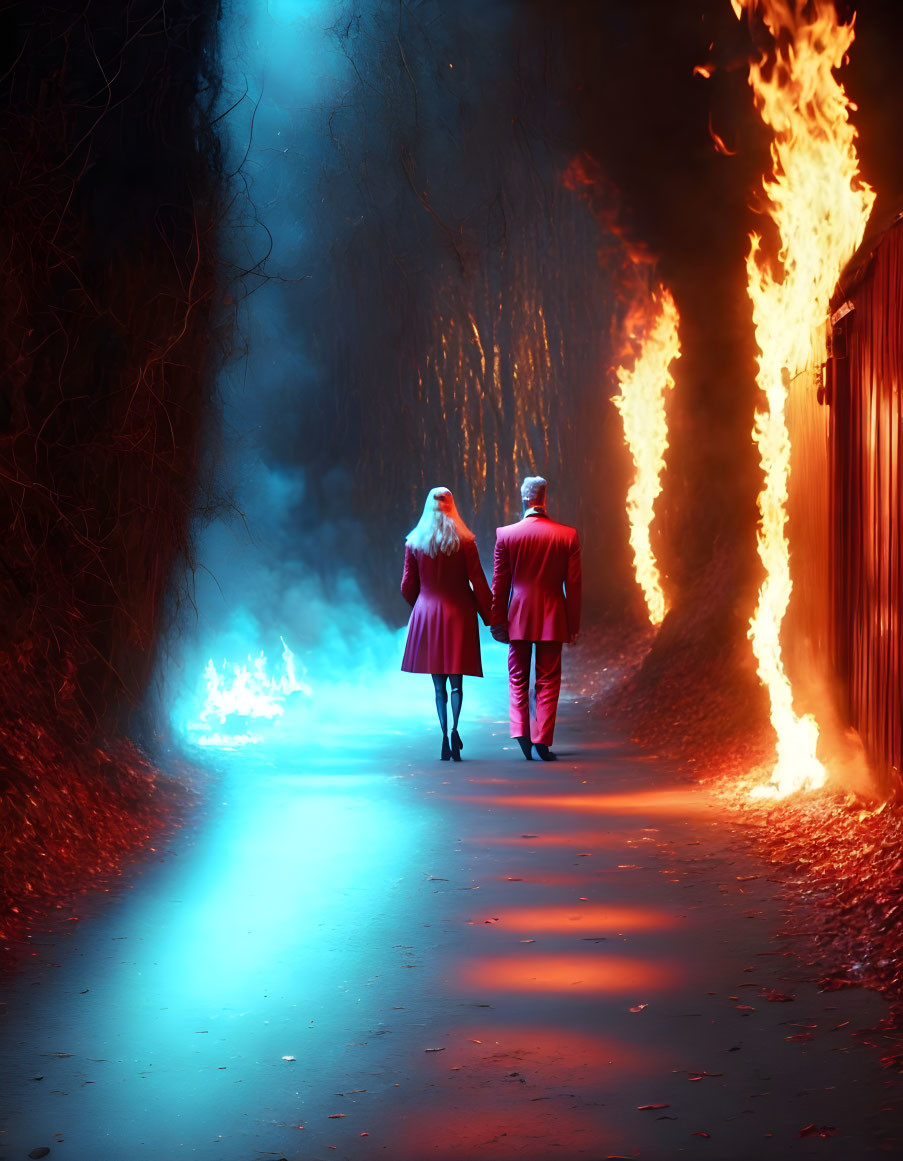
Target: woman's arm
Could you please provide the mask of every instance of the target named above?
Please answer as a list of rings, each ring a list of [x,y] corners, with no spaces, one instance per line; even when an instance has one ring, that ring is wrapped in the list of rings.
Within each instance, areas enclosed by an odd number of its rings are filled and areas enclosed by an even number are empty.
[[[489,625],[490,619],[492,595],[484,573],[475,541],[465,541],[464,546],[468,575],[476,600],[478,612],[485,625]]]
[[[419,571],[416,556],[407,545],[405,551],[403,576],[401,583],[401,593],[405,600],[413,607],[420,592],[420,584]]]

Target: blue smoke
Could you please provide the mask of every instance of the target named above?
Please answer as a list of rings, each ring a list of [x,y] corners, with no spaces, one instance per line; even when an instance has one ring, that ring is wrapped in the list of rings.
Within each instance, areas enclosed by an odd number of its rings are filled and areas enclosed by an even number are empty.
[[[192,594],[196,617],[174,644],[164,679],[176,731],[187,739],[237,745],[252,739],[337,738],[353,719],[362,728],[398,728],[399,719],[433,721],[430,682],[399,673],[406,608],[398,597],[394,626],[377,613],[370,589],[372,575],[392,556],[373,558],[373,536],[365,514],[373,496],[363,497],[354,473],[354,421],[342,413],[355,402],[345,398],[317,322],[321,297],[333,276],[356,197],[343,176],[345,141],[336,133],[352,107],[355,123],[368,116],[360,70],[369,32],[379,44],[387,4],[376,0],[357,5],[353,14],[332,0],[231,0],[224,9],[221,53],[224,78],[221,128],[235,200],[224,238],[227,261],[235,268],[232,288],[241,345],[228,361],[219,383],[222,417],[214,457],[220,493],[213,519],[197,528],[197,560]],[[212,667],[223,687],[259,670],[263,654],[269,678],[284,678],[283,641],[293,653],[301,688],[279,699],[275,716],[253,720],[239,713],[202,716]],[[413,498],[408,510],[399,505],[392,551],[398,581],[401,569],[402,535],[418,518]],[[483,661],[501,672],[505,653],[486,638]],[[374,141],[387,130],[374,123]]]

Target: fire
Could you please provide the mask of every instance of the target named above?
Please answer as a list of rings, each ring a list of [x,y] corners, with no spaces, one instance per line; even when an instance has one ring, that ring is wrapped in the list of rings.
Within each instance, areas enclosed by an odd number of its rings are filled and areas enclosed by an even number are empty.
[[[255,658],[248,657],[248,664],[233,665],[231,676],[226,673],[226,663],[218,670],[211,658],[205,668],[206,698],[204,706],[199,715],[200,723],[205,726],[210,718],[216,719],[223,725],[229,717],[274,719],[284,714],[284,701],[293,693],[300,692],[309,697],[313,692],[311,686],[298,676],[294,654],[281,637],[282,646],[283,674],[271,677],[267,671],[267,658],[262,652]],[[228,735],[217,732],[211,735],[205,734],[198,739],[199,744],[220,747],[231,747],[255,743],[261,739],[258,735],[245,733]]]
[[[572,159],[561,178],[565,188],[578,191],[607,235],[617,240],[617,247],[600,252],[600,258],[615,277],[620,299],[630,305],[622,328],[623,336],[619,358],[634,363],[631,371],[621,364],[616,371],[621,393],[612,400],[621,414],[625,440],[634,461],[634,477],[628,492],[627,509],[637,580],[644,593],[650,620],[655,626],[661,623],[667,610],[660,574],[649,540],[655,501],[662,489],[660,479],[668,443],[665,392],[675,385],[668,368],[680,354],[678,334],[679,315],[670,291],[654,279],[656,259],[644,245],[631,238],[620,210],[618,191],[591,155],[582,153]]]
[[[659,570],[649,541],[655,502],[662,489],[660,477],[664,466],[664,454],[669,444],[664,394],[675,385],[669,367],[680,354],[678,331],[679,315],[670,291],[660,284],[655,292],[637,299],[625,322],[625,353],[636,353],[632,370],[620,365],[616,371],[621,393],[613,399],[622,419],[625,440],[634,462],[634,477],[627,494],[627,509],[630,528],[629,536],[638,583],[643,591],[651,623],[658,626],[664,618],[667,608]]]
[[[778,272],[761,252],[759,236],[752,234],[747,267],[756,338],[759,351],[757,381],[768,406],[756,414],[753,438],[758,447],[765,482],[759,497],[758,551],[766,573],[749,631],[760,678],[769,691],[772,723],[777,735],[777,762],[769,783],[756,793],[774,798],[823,785],[827,773],[816,755],[818,728],[813,715],[797,715],[782,656],[780,633],[791,591],[790,548],[785,533],[790,454],[785,408],[789,383],[812,359],[812,336],[825,322],[830,298],[841,271],[861,241],[875,194],[860,178],[849,111],[855,108],[834,76],[854,38],[853,26],[839,24],[832,0],[731,0],[736,15],[760,13],[774,42],[773,54],[750,65],[750,81],[761,118],[773,131],[771,147],[774,175],[762,183],[780,242]]]

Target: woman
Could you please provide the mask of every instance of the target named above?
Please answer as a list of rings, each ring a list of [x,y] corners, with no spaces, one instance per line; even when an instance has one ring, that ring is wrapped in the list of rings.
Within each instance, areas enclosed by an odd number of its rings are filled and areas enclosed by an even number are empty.
[[[451,492],[444,486],[430,490],[420,521],[407,537],[401,593],[412,607],[402,671],[432,674],[437,710],[443,736],[441,759],[459,761],[462,743],[458,730],[463,691],[463,675],[482,676],[477,614],[489,625],[491,594],[481,565],[475,539],[458,514]],[[452,717],[451,742],[448,735],[446,682],[450,682]]]

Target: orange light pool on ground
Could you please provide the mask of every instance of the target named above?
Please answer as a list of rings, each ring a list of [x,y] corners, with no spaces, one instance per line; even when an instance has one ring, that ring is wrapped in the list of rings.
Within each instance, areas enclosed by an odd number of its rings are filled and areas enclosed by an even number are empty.
[[[547,992],[583,994],[588,992],[630,994],[669,987],[678,981],[676,969],[661,962],[603,954],[594,955],[490,956],[464,960],[457,971],[457,982],[460,988],[506,992]]]
[[[601,931],[615,933],[656,929],[675,925],[680,921],[665,911],[649,908],[605,905],[575,900],[566,904],[546,907],[516,908],[494,911],[492,927],[515,932],[544,933],[558,933],[583,932],[591,927],[594,933]],[[483,923],[485,916],[474,917],[473,922]]]

